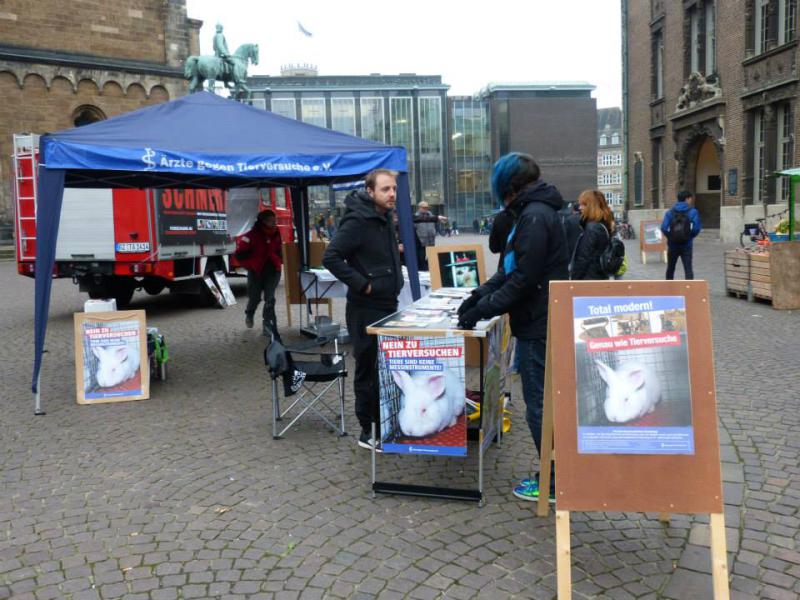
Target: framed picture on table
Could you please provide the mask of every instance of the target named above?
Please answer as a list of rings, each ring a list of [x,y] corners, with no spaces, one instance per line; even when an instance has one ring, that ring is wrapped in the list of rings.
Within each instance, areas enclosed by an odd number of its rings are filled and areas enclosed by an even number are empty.
[[[478,245],[449,245],[433,246],[426,249],[429,266],[432,290],[443,287],[468,289],[477,287],[484,283],[487,279],[482,246]]]

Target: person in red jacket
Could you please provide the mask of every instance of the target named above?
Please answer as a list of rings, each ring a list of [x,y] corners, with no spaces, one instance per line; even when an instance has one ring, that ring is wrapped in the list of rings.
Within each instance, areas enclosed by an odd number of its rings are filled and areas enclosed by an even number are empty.
[[[273,334],[279,338],[275,308],[275,292],[281,276],[282,260],[282,245],[281,236],[276,224],[276,217],[272,210],[263,210],[259,214],[252,229],[238,239],[236,257],[239,263],[247,269],[248,302],[245,311],[245,323],[248,328],[252,328],[254,323],[254,314],[263,296],[264,303],[263,312],[263,333],[267,336]]]

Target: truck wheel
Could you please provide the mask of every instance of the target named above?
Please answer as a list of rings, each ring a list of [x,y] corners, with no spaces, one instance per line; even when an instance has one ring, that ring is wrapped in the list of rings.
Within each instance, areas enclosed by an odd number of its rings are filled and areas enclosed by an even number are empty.
[[[134,286],[127,282],[116,281],[112,285],[112,294],[116,301],[117,309],[127,307],[130,303],[134,293]]]
[[[145,279],[142,285],[145,292],[151,295],[157,295],[163,291],[167,284],[163,280],[157,279]]]

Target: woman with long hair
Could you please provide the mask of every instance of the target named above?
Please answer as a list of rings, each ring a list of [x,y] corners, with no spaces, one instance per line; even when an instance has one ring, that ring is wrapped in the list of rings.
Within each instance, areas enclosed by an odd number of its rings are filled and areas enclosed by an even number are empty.
[[[609,277],[600,267],[600,257],[611,242],[615,229],[615,220],[603,193],[597,190],[585,190],[579,195],[578,203],[581,216],[580,222],[583,231],[575,247],[570,264],[570,280],[595,280],[608,279]]]

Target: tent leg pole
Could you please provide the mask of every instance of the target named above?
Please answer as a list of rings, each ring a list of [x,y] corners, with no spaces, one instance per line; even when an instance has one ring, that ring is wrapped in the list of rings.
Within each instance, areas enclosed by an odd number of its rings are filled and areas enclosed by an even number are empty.
[[[42,409],[41,404],[41,397],[40,390],[41,388],[40,384],[41,376],[40,372],[37,377],[37,382],[35,398],[34,416],[42,416],[47,413]]]

